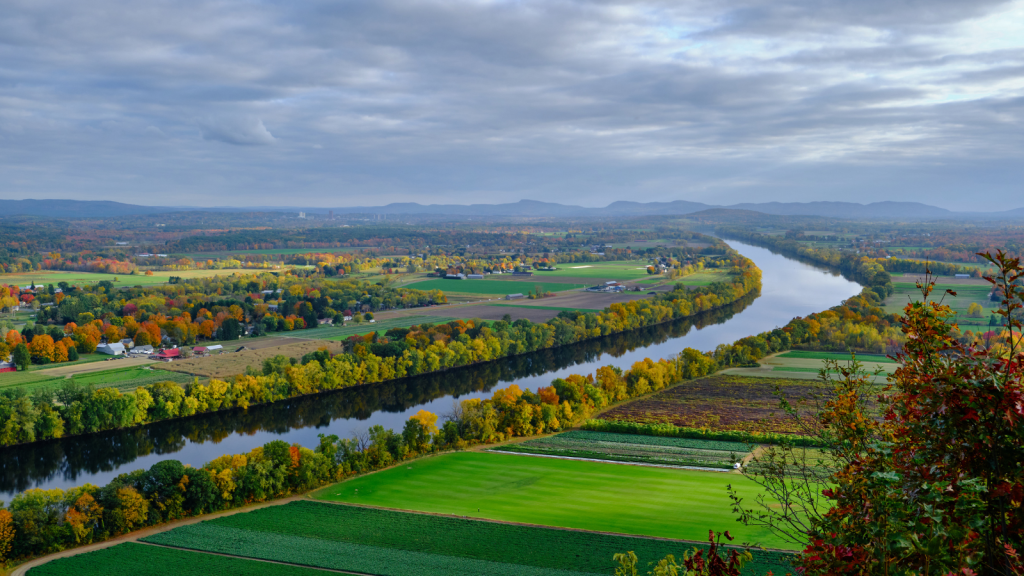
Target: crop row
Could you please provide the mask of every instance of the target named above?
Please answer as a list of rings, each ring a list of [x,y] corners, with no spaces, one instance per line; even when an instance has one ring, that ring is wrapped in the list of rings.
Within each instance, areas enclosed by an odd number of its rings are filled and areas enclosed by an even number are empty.
[[[290,550],[309,552],[315,542],[329,542],[323,554],[341,544],[383,549],[381,553],[364,550],[360,554],[396,554],[401,551],[445,557],[450,564],[459,558],[513,566],[522,571],[528,567],[570,572],[609,574],[615,569],[611,557],[618,552],[633,550],[645,565],[668,554],[679,556],[694,545],[678,542],[490,522],[453,517],[411,513],[305,501],[300,501],[241,514],[233,515],[151,536],[146,541],[205,550],[228,545],[248,533],[247,548],[284,561],[292,561],[278,556]],[[756,573],[771,570],[779,574],[790,570],[783,554],[756,552]],[[286,546],[277,543],[277,537],[297,537]],[[378,571],[349,567],[344,569],[384,574]],[[235,530],[214,532],[213,528],[229,528]]]
[[[733,458],[709,456],[703,457],[679,455],[653,455],[641,453],[615,452],[606,452],[587,450],[552,449],[540,447],[525,447],[520,444],[491,449],[495,451],[525,454],[546,455],[609,461],[616,462],[639,463],[678,466],[689,466],[727,469],[732,468],[737,459]]]
[[[558,435],[553,438],[606,442],[616,442],[620,443],[672,447],[743,452],[748,452],[751,447],[750,443],[707,439],[678,438],[615,433],[580,430],[573,430]]]
[[[642,444],[612,443],[561,439],[557,438],[542,439],[495,448],[495,450],[529,451],[535,449],[562,451],[585,451],[609,454],[661,456],[667,458],[673,458],[700,457],[714,459],[728,459],[735,462],[749,451],[711,450],[665,446],[653,446]]]
[[[190,574],[201,574],[208,576],[325,576],[323,571],[314,569],[241,559],[133,543],[125,543],[119,545],[65,558],[56,559],[28,570],[28,576],[66,576],[70,574],[77,576],[169,576],[182,574],[185,566]]]
[[[357,572],[382,576],[473,576],[484,574],[499,576],[592,576],[591,573],[543,568],[413,551],[254,530],[249,530],[202,523],[177,529],[170,533],[153,536],[144,540],[150,542],[223,554],[298,564],[313,567]]]

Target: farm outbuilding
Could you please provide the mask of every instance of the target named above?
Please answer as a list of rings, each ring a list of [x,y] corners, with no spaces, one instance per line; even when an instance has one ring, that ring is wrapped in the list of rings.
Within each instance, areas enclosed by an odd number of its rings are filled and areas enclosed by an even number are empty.
[[[506,300],[521,299],[525,296],[521,293],[516,293],[514,294],[509,294],[506,296]]]
[[[101,344],[97,346],[96,351],[97,353],[111,355],[125,355],[126,351],[125,346],[119,342],[113,343]]]

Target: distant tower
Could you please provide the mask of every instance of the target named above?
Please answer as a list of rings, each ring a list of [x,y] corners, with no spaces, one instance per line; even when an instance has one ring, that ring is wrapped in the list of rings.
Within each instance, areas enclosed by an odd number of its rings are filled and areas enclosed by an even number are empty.
[[[334,220],[333,210],[329,210],[329,218],[330,220]]]
[[[303,212],[299,212],[299,216],[297,216],[301,219],[304,219],[305,217],[305,213]]]

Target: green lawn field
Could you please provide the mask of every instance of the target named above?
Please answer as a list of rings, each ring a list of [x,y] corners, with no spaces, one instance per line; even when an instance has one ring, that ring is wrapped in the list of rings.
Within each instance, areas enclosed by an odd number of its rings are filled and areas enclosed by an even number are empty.
[[[587,263],[561,263],[556,265],[557,271],[535,271],[535,277],[551,276],[579,278],[584,279],[606,279],[629,280],[648,276],[646,269],[647,261],[632,261],[595,262]]]
[[[502,295],[520,293],[525,294],[539,284],[544,291],[556,292],[583,288],[589,284],[583,283],[577,284],[544,282],[535,275],[532,280],[501,280],[497,279],[475,280],[447,280],[443,279],[427,280],[404,285],[403,287],[420,290],[440,290],[446,293],[455,293],[485,295]]]
[[[752,500],[756,487],[739,474],[638,466],[493,453],[462,452],[423,459],[322,489],[316,496],[321,499],[367,505],[570,528],[702,541],[707,539],[708,530],[730,530],[740,542],[756,542],[771,548],[787,548],[786,544],[766,530],[741,526],[735,521],[725,487],[731,484]]]
[[[270,334],[271,336],[288,337],[305,337],[326,340],[343,340],[353,335],[362,335],[369,334],[375,331],[382,334],[391,328],[401,328],[428,323],[436,325],[449,322],[458,318],[449,317],[420,315],[422,316],[410,316],[384,320],[379,320],[374,323],[350,323],[342,327],[322,327],[311,331],[293,332],[275,332]]]
[[[134,275],[79,272],[53,271],[44,271],[8,274],[0,274],[0,284],[27,286],[34,283],[36,286],[52,284],[56,287],[59,282],[66,282],[79,285],[94,284],[104,280],[110,281],[117,286],[149,286],[167,283],[170,276],[176,276],[184,278],[199,278],[217,276],[228,276],[234,273],[255,273],[261,270],[197,270],[175,271],[155,271],[151,277],[142,273]]]

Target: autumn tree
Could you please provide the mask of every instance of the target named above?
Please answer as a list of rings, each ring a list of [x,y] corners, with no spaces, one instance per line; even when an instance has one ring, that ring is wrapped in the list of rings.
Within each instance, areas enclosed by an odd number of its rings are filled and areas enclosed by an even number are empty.
[[[734,495],[736,507],[745,523],[762,525],[807,543],[796,562],[805,574],[975,574],[1015,576],[1024,573],[1020,551],[1024,542],[1024,378],[1019,319],[1021,288],[1017,284],[1024,276],[1020,262],[999,252],[995,257],[983,255],[1000,269],[998,277],[990,279],[1004,294],[999,312],[1006,320],[1009,331],[1004,345],[987,347],[961,342],[951,306],[930,300],[935,286],[929,277],[921,285],[923,300],[907,304],[901,323],[907,344],[895,358],[900,365],[880,396],[856,363],[848,367],[832,363],[821,373],[827,392],[822,409],[809,419],[823,448],[812,457],[798,454],[792,447],[771,450],[756,459],[750,475],[774,497],[761,499],[753,506]]]
[[[11,551],[13,542],[15,538],[15,530],[12,513],[5,509],[0,509],[0,565],[5,564]]]

